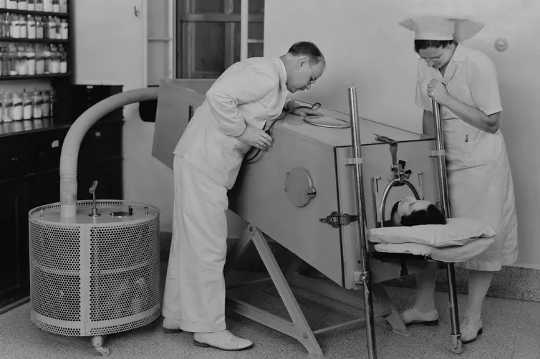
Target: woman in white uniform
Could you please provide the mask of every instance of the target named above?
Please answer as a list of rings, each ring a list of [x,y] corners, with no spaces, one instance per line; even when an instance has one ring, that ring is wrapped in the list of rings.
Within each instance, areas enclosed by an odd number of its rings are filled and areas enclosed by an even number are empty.
[[[445,140],[449,190],[453,216],[477,219],[489,224],[494,228],[497,234],[494,244],[480,255],[462,264],[469,271],[468,286],[468,299],[461,328],[461,339],[464,343],[473,341],[482,331],[482,305],[494,273],[504,265],[510,265],[517,260],[517,222],[512,179],[503,136],[500,127],[502,109],[495,67],[491,60],[482,52],[462,46],[460,42],[474,36],[483,26],[473,21],[439,16],[424,16],[407,19],[399,24],[415,32],[415,51],[419,54],[416,94],[416,102],[423,110],[423,133],[434,135],[434,126],[431,99],[435,99],[441,106],[441,115]],[[434,303],[436,265],[431,265],[417,277],[418,290],[414,306],[401,314],[405,323],[431,323],[439,318]]]
[[[278,58],[251,58],[232,65],[217,79],[208,91],[204,102],[196,111],[176,147],[173,167],[175,181],[173,219],[173,233],[163,303],[164,329],[178,329],[194,333],[193,338],[196,345],[213,347],[224,350],[242,350],[253,346],[251,341],[236,336],[226,330],[225,315],[225,287],[223,268],[225,263],[227,230],[226,213],[228,207],[227,192],[235,182],[243,157],[252,146],[265,151],[272,145],[272,139],[263,129],[266,121],[277,118],[283,110],[289,93],[308,89],[324,73],[325,61],[319,49],[311,42],[300,42],[293,45],[287,53]],[[295,101],[287,101],[287,110],[295,111]]]

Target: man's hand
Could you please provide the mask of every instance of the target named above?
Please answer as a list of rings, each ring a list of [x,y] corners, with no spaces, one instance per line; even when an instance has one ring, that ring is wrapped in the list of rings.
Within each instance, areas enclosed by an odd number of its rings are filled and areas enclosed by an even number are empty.
[[[301,107],[294,109],[292,112],[293,114],[304,117],[313,116],[323,116],[323,113],[318,110],[314,110],[306,107]]]
[[[247,125],[245,130],[242,135],[238,137],[239,140],[249,145],[257,148],[263,150],[267,150],[271,147],[272,143],[272,139],[270,135],[269,135],[264,131],[249,125]]]

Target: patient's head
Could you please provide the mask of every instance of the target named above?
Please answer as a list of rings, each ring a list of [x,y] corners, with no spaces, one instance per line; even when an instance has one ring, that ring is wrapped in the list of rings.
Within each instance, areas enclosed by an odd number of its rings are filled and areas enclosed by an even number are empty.
[[[431,202],[423,200],[418,200],[412,197],[408,197],[395,203],[394,204],[391,213],[391,220],[393,225],[400,226],[409,226],[427,224],[446,224],[446,220],[442,212],[434,205]]]

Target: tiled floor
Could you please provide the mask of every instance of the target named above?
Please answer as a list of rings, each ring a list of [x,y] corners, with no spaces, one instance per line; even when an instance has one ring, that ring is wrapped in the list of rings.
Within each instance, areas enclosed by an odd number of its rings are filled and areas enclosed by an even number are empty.
[[[465,346],[465,350],[460,356],[449,352],[449,328],[446,293],[438,293],[437,302],[441,316],[441,323],[435,327],[410,327],[410,336],[403,336],[392,333],[381,319],[376,320],[377,353],[379,359],[432,359],[436,358],[461,359],[540,359],[540,303],[491,298],[487,299],[484,318],[484,334],[475,342]],[[190,333],[167,334],[162,331],[159,321],[144,328],[107,337],[107,344],[112,351],[110,358],[157,358],[161,359],[176,358],[239,358],[281,358],[286,359],[309,358],[299,342],[244,318],[233,316],[227,321],[234,332],[251,339],[256,343],[252,350],[241,352],[223,352],[193,346]],[[0,358],[20,359],[31,358],[52,358],[56,359],[95,358],[96,354],[87,338],[62,337],[39,330],[29,320],[29,303],[0,315]],[[354,358],[367,358],[366,350],[365,331],[361,325],[351,329],[333,331],[316,336],[327,358],[339,359]],[[344,314],[339,314],[332,308],[316,305],[309,301],[302,300],[302,304],[309,304],[305,315],[316,316],[318,321],[331,321]],[[412,290],[401,288],[390,288],[390,292],[398,307],[403,308],[411,301]],[[460,296],[460,303],[465,299]]]

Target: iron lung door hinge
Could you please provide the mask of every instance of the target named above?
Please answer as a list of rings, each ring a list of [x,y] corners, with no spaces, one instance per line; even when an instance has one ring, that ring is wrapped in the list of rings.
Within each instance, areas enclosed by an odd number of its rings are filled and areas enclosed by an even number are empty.
[[[339,228],[341,226],[347,225],[353,222],[358,220],[358,216],[356,215],[346,214],[348,213],[341,214],[336,211],[334,211],[326,217],[324,218],[319,218],[320,222],[325,223],[335,228]]]

